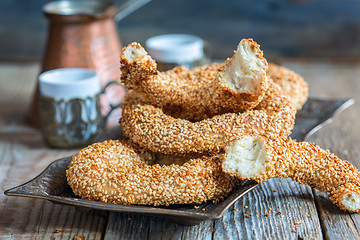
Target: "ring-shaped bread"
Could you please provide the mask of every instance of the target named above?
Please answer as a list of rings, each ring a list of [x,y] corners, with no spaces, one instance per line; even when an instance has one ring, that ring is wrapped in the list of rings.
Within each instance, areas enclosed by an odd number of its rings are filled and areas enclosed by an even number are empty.
[[[296,110],[282,91],[278,85],[269,80],[269,87],[262,101],[252,110],[240,113],[227,113],[209,118],[196,122],[191,122],[187,120],[173,117],[166,114],[159,108],[142,103],[139,97],[134,93],[130,93],[123,106],[122,116],[120,122],[124,135],[143,148],[156,152],[179,155],[183,154],[198,153],[216,154],[222,152],[229,141],[247,133],[262,135],[272,138],[280,136],[288,136],[293,128]]]
[[[292,103],[295,106],[296,110],[301,110],[302,106],[304,105],[308,98],[308,84],[304,81],[303,77],[299,74],[283,66],[275,65],[277,64],[270,63],[266,72],[267,76],[271,78],[274,82],[278,84],[285,94],[288,95],[289,99]]]
[[[178,118],[186,119],[192,121],[197,121],[225,113],[246,111],[255,107],[262,100],[268,87],[268,83],[266,75],[267,64],[259,45],[251,39],[243,39],[239,44],[233,56],[221,64],[212,64],[199,67],[189,70],[182,66],[173,69],[166,72],[158,72],[156,63],[138,43],[133,43],[124,48],[121,55],[121,81],[129,90],[133,90],[140,94],[146,103],[162,109],[165,113]]]
[[[129,204],[150,205],[191,204],[201,203],[205,201],[211,200],[215,202],[224,198],[241,182],[236,178],[222,172],[221,162],[217,157],[209,158],[205,157],[191,160],[181,165],[174,164],[161,166],[158,164],[154,164],[153,154],[145,150],[141,150],[133,145],[127,145],[119,140],[111,140],[100,143],[96,143],[83,149],[74,156],[66,172],[68,183],[75,194],[85,199],[101,201],[111,203],[129,205]]]
[[[262,182],[272,178],[289,178],[301,184],[306,184],[321,191],[329,193],[331,201],[343,210],[347,211],[360,213],[360,173],[353,165],[346,161],[340,159],[328,150],[324,150],[314,143],[306,142],[298,142],[290,138],[281,137],[270,139],[259,136],[250,135],[246,135],[230,143],[225,152],[223,164],[223,171],[240,179],[254,180],[258,182]]]

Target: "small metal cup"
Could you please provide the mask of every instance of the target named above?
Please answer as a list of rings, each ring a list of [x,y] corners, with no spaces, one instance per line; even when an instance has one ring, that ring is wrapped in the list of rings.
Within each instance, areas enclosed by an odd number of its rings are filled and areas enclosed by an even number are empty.
[[[104,89],[101,89],[98,77],[92,70],[75,68],[65,68],[52,70],[44,73],[39,76],[40,90],[39,102],[40,116],[41,123],[44,140],[49,146],[61,148],[78,148],[86,146],[92,143],[99,132],[103,130],[108,116],[102,117],[100,103],[100,96],[109,85],[116,82],[114,81],[105,86]],[[119,105],[111,105],[112,110],[120,106]],[[61,82],[62,78],[65,81]]]

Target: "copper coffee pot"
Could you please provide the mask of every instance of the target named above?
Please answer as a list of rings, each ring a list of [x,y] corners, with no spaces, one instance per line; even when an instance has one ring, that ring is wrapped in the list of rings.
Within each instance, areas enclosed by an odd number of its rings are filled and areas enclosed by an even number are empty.
[[[117,9],[113,3],[99,0],[89,0],[77,1],[64,0],[47,3],[43,8],[43,11],[49,23],[48,36],[47,42],[43,58],[41,72],[59,68],[75,67],[92,69],[96,71],[100,78],[103,87],[109,82],[120,78],[120,61],[121,45],[118,33],[117,34],[116,23],[126,16],[145,4],[151,0],[129,0]],[[102,112],[105,116],[110,111],[109,104],[114,103],[118,103],[125,96],[125,89],[117,84],[108,88],[107,92],[101,100]],[[40,127],[38,103],[38,88],[37,88],[30,111],[29,118],[30,124],[36,127]],[[120,109],[116,109],[114,115],[114,120],[109,119],[110,125],[116,125],[120,114]]]

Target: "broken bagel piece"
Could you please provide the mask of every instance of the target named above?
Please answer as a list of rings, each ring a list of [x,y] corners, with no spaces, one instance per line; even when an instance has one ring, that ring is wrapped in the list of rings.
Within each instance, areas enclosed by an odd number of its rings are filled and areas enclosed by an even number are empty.
[[[158,72],[156,63],[140,44],[136,43],[130,44],[123,49],[121,57],[121,81],[129,90],[133,90],[140,94],[144,101],[148,104],[162,109],[165,113],[177,118],[186,119],[192,121],[198,121],[218,115],[231,112],[233,113],[246,111],[255,108],[263,98],[268,88],[268,80],[266,74],[268,65],[258,44],[251,39],[243,39],[239,44],[233,56],[221,64],[212,64],[203,66],[190,70],[182,66],[173,69],[166,72]]]
[[[324,150],[314,143],[306,142],[299,142],[289,138],[279,137],[275,139],[269,139],[264,137],[253,135],[247,135],[233,141],[228,146],[222,163],[223,171],[240,179],[254,180],[259,183],[267,180],[271,178],[289,178],[301,184],[305,184],[324,192],[329,192],[329,197],[331,201],[343,210],[360,213],[360,173],[353,165],[346,161],[340,159],[328,150]]]

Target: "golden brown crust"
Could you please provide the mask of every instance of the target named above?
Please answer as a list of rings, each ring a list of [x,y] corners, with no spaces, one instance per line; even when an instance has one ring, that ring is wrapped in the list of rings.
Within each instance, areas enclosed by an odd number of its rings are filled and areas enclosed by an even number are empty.
[[[165,113],[177,118],[181,118],[193,121],[197,121],[220,114],[231,112],[237,112],[249,110],[256,106],[262,99],[268,86],[266,75],[267,63],[257,43],[250,39],[245,39],[238,45],[250,46],[249,49],[255,57],[249,61],[260,69],[259,73],[254,74],[253,79],[254,90],[248,90],[234,89],[229,86],[228,81],[224,79],[224,74],[231,65],[235,61],[235,57],[240,54],[236,52],[233,57],[229,59],[223,64],[212,64],[195,68],[194,70],[189,70],[184,67],[178,67],[166,72],[160,72],[156,70],[156,63],[139,44],[133,43],[124,48],[121,57],[121,61],[122,81],[127,88],[136,90],[142,97],[146,103],[162,109]],[[141,55],[129,54],[134,49],[138,49]],[[241,79],[239,81],[249,82]]]
[[[360,188],[359,181],[357,184],[351,183],[346,184],[336,187],[330,194],[329,199],[341,209],[345,211],[352,212],[360,213],[360,208],[359,204],[360,198]],[[357,198],[357,204],[354,202],[355,198]],[[349,201],[343,201],[347,199],[349,199]],[[350,202],[351,207],[350,205],[349,207],[349,202]]]
[[[160,109],[153,106],[141,103],[135,104],[124,104],[122,116],[120,123],[123,129],[124,135],[142,147],[155,152],[160,152],[168,154],[208,153],[212,154],[222,152],[228,142],[246,133],[252,133],[262,135],[269,137],[286,136],[290,134],[294,124],[295,110],[281,90],[278,86],[270,81],[270,86],[262,102],[253,110],[242,113],[228,113],[216,116],[197,122],[192,122],[167,115]],[[137,101],[133,100],[127,99],[133,103]]]
[[[256,136],[257,138],[261,138],[265,145],[267,154],[265,159],[260,159],[264,171],[254,172],[253,175],[245,177],[238,171],[229,172],[230,167],[224,167],[225,172],[240,179],[250,179],[259,182],[265,181],[271,178],[289,178],[301,184],[306,184],[321,191],[330,193],[330,200],[342,209],[352,212],[360,212],[360,173],[355,167],[348,162],[340,159],[328,150],[324,150],[314,143],[306,142],[297,142],[296,140],[280,137],[272,139]],[[349,199],[350,204],[345,201],[344,197]],[[228,161],[224,166],[230,166]]]
[[[74,155],[72,160],[66,172],[68,182],[75,194],[89,200],[94,200],[118,204],[162,205],[179,204],[190,204],[201,203],[209,200],[218,201],[226,196],[239,184],[238,180],[223,173],[221,169],[221,163],[216,157],[210,158],[205,157],[191,160],[181,166],[173,164],[166,166],[161,166],[158,164],[150,165],[153,161],[152,154],[143,150],[139,150],[130,145],[126,146],[119,141],[110,140],[102,143],[97,143],[89,146],[81,150],[78,154]]]
[[[139,43],[135,42],[131,44],[131,53],[128,53],[136,56],[141,54],[141,58],[136,61],[132,61],[125,50],[126,48],[123,49],[120,58],[120,64],[122,73],[121,80],[125,83],[127,88],[130,89],[135,88],[139,84],[145,79],[146,79],[150,76],[154,77],[158,74],[156,61],[149,57],[143,48]]]
[[[280,86],[284,93],[288,95],[290,100],[294,105],[297,110],[301,110],[302,106],[304,105],[308,98],[308,84],[304,80],[301,75],[300,75],[285,67],[281,66],[271,63],[270,62],[267,71],[267,76],[271,78],[276,83]]]

